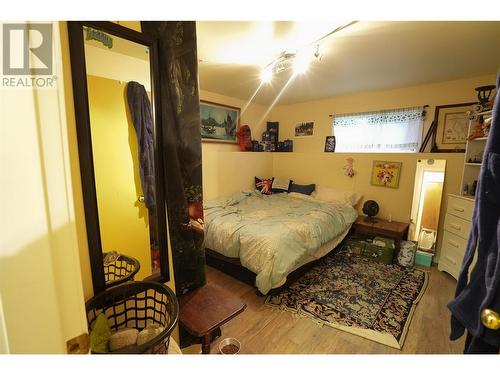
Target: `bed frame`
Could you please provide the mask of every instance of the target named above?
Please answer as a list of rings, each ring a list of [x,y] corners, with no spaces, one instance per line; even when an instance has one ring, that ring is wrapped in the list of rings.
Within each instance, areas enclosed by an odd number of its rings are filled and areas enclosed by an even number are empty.
[[[205,247],[206,264],[223,272],[255,288],[255,284],[256,274],[242,266],[238,258],[230,258]],[[304,265],[289,274],[284,285],[270,290],[267,295],[273,295],[281,292],[292,283],[303,275],[323,259],[324,258],[320,258]],[[256,294],[263,297],[263,294],[256,288]],[[336,249],[334,249],[324,256],[326,256]]]

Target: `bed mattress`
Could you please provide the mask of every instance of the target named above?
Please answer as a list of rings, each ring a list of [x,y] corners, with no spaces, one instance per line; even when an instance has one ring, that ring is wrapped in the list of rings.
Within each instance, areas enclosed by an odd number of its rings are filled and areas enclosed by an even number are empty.
[[[256,287],[265,295],[269,290],[283,284],[288,274],[302,265],[323,256],[335,247],[347,233],[357,216],[356,210],[350,205],[339,202],[324,202],[299,193],[264,195],[258,192],[241,192],[229,198],[207,201],[204,206],[205,224],[205,246],[229,258],[238,258],[243,266],[256,274]]]

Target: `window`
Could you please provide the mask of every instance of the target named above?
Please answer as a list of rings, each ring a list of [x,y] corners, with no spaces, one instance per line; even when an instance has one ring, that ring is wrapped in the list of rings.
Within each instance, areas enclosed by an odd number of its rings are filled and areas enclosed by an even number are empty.
[[[339,115],[333,116],[333,133],[336,138],[336,151],[343,152],[418,152],[422,140],[422,136],[424,113],[423,107],[410,108],[351,114]]]

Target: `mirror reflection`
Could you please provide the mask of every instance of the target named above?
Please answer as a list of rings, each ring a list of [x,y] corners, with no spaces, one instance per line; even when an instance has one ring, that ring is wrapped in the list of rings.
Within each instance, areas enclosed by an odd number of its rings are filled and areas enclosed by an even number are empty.
[[[438,229],[446,164],[446,160],[424,159],[417,160],[411,218],[408,239],[416,242],[418,250],[433,254],[435,253],[436,240]]]
[[[136,271],[135,280],[141,280],[159,271],[160,267],[158,236],[157,236],[154,158],[154,130],[152,106],[151,73],[149,50],[146,46],[87,27],[83,32],[84,39],[91,135],[97,203],[106,282],[108,286],[112,282]]]

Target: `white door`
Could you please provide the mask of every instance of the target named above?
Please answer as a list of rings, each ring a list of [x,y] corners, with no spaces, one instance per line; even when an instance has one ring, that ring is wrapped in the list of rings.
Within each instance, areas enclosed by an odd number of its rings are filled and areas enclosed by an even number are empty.
[[[59,28],[58,23],[49,23],[52,27],[52,50],[53,71],[51,75],[39,76],[16,76],[8,87],[0,86],[0,227],[2,232],[0,238],[0,353],[66,353],[66,341],[87,331],[73,207],[73,194],[70,177],[64,91],[64,78],[62,74]],[[5,37],[0,34],[0,41],[10,38],[11,46],[8,52],[2,45],[2,53],[10,53],[12,65],[22,66],[27,63],[18,52],[23,49],[22,42],[23,33],[28,33],[31,48],[39,47],[49,35],[37,30],[36,23],[29,23],[27,29],[11,30],[0,26],[0,33],[10,33]],[[44,66],[46,55],[37,56],[29,49],[29,61],[31,67]]]

